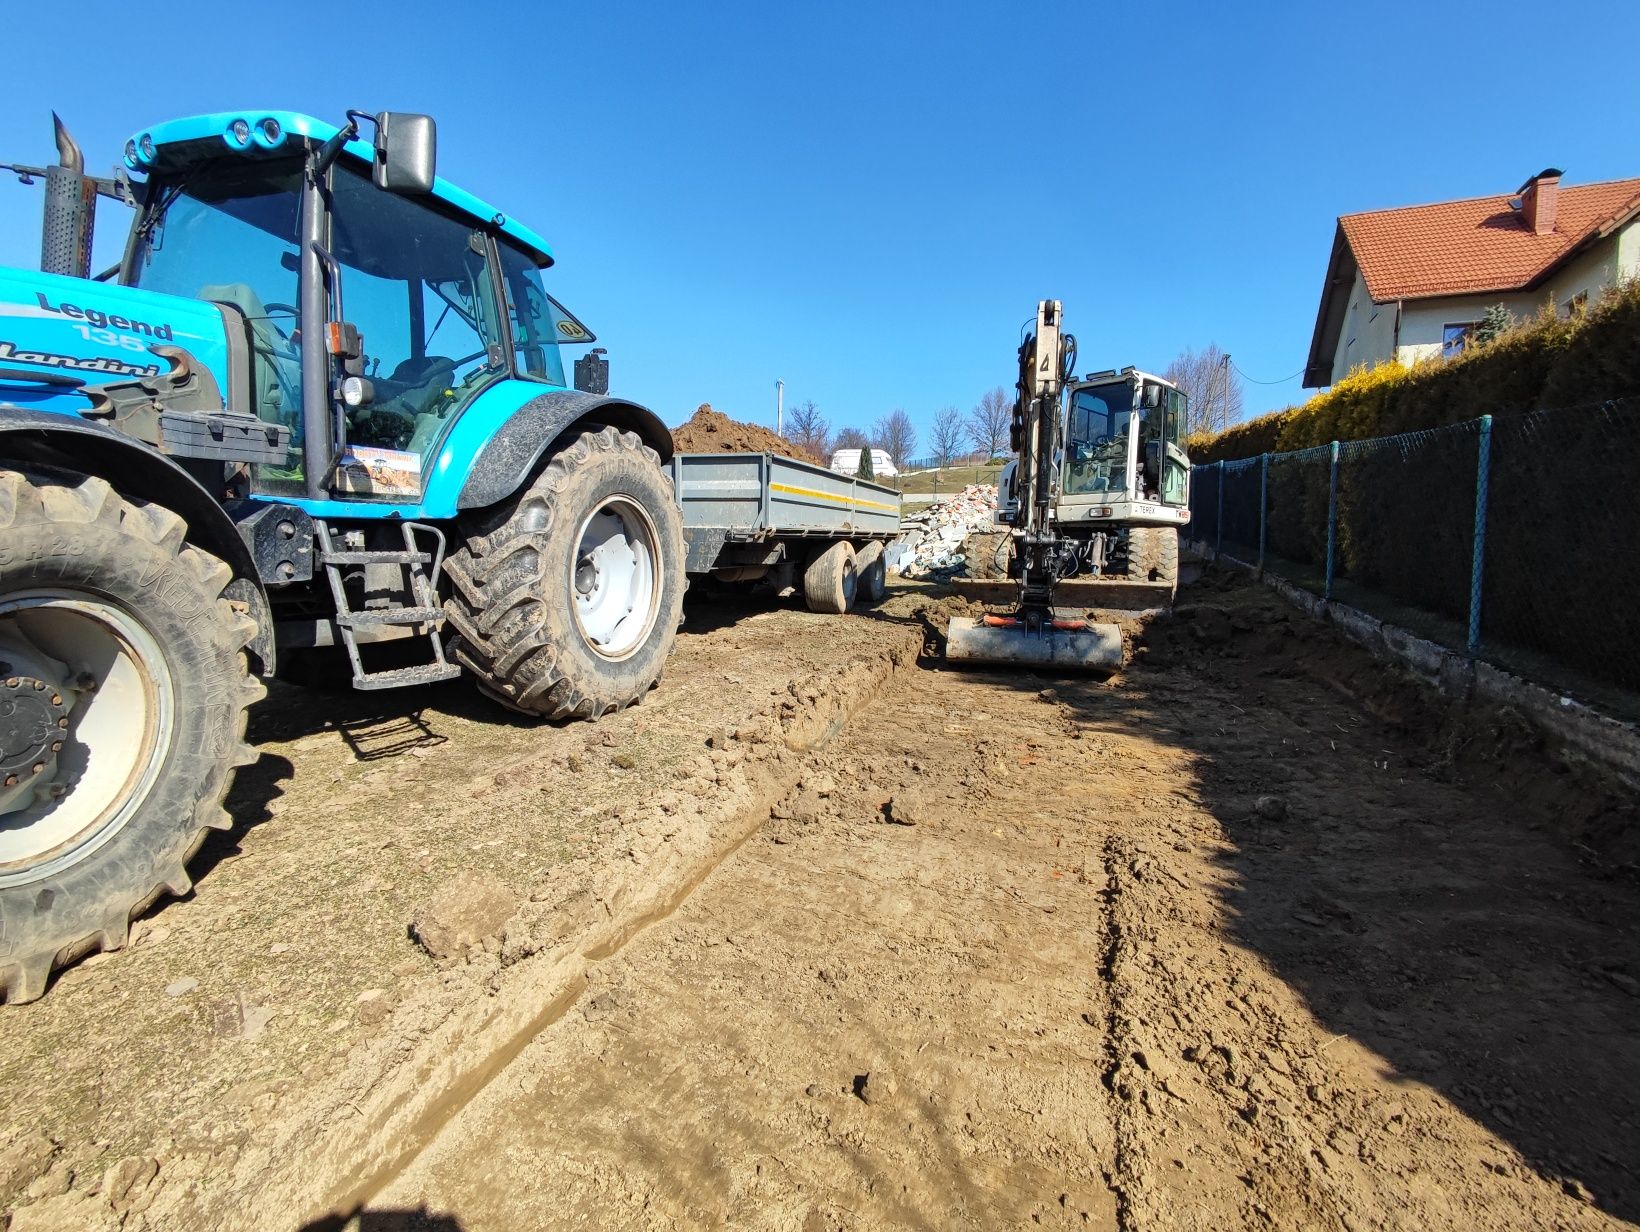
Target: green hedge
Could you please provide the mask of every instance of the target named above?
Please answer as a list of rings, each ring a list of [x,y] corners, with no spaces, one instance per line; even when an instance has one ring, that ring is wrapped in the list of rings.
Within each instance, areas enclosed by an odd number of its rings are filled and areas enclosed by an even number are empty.
[[[1599,402],[1640,392],[1640,281],[1630,281],[1571,318],[1558,318],[1550,307],[1540,318],[1473,347],[1451,361],[1430,361],[1408,368],[1394,362],[1356,371],[1306,403],[1266,414],[1213,436],[1197,435],[1189,442],[1192,462],[1204,463],[1300,449],[1336,440],[1351,441],[1445,426],[1483,416]]]

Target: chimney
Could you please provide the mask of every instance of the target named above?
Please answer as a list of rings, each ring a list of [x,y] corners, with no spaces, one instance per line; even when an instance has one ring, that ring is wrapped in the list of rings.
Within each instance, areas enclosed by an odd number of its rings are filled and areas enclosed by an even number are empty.
[[[1553,168],[1547,168],[1529,179],[1518,192],[1521,202],[1520,211],[1526,226],[1538,235],[1551,234],[1555,229],[1557,210],[1558,187],[1563,171]]]

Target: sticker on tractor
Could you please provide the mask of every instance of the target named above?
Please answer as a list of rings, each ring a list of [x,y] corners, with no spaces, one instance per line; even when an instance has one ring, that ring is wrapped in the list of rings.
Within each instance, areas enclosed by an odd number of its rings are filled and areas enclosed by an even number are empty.
[[[414,452],[350,444],[336,464],[335,489],[340,492],[363,495],[420,497],[422,487],[420,455]]]

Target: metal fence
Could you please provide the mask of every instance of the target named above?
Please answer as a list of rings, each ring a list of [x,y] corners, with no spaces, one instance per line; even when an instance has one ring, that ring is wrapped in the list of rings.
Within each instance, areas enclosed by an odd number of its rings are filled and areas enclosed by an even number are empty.
[[[1257,568],[1281,573],[1301,585],[1530,675],[1640,691],[1640,553],[1633,538],[1640,521],[1640,398],[1479,419],[1436,429],[1193,467],[1191,541]]]

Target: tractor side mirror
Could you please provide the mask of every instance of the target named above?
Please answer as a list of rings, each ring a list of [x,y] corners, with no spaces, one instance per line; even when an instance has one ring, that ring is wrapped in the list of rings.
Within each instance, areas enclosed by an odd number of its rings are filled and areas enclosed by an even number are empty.
[[[1148,409],[1157,407],[1161,400],[1162,386],[1152,383],[1146,383],[1143,388],[1142,401],[1142,406]]]
[[[382,112],[375,117],[375,153],[373,176],[377,188],[401,194],[424,194],[432,191],[436,172],[436,127],[432,116],[413,113]]]

